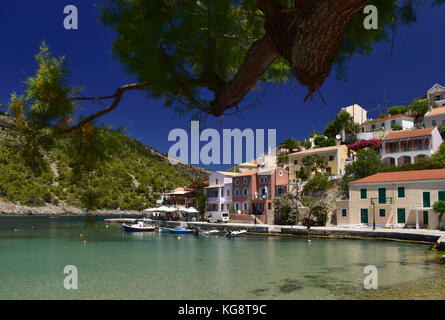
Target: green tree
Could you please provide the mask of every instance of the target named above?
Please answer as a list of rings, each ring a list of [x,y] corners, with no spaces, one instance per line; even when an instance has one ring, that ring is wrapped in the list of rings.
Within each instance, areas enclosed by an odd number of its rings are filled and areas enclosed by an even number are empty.
[[[345,130],[345,133],[352,134],[353,138],[352,140],[354,141],[356,140],[356,136],[360,131],[360,126],[354,123],[352,116],[346,111],[343,111],[337,114],[335,118],[332,122],[328,123],[324,131],[324,133],[327,137],[333,139],[331,140],[335,142],[336,135],[341,133],[341,130]]]
[[[327,174],[319,174],[312,178],[305,184],[303,188],[303,192],[307,193],[308,192],[314,192],[327,190],[331,189],[334,185],[334,181],[329,178],[331,177]]]
[[[441,223],[443,214],[445,211],[445,201],[441,200],[437,201],[433,204],[433,210],[438,213],[439,213],[438,220],[439,229],[442,230],[442,226]]]
[[[350,164],[346,166],[344,175],[340,184],[341,189],[343,190],[345,194],[349,194],[349,182],[364,178],[379,172],[383,171],[384,167],[379,152],[373,149],[361,149],[357,151],[356,160]]]
[[[288,154],[295,151],[294,150],[299,148],[301,144],[300,143],[299,141],[293,138],[286,138],[279,146],[279,148],[282,148],[287,150],[286,154]]]
[[[327,214],[329,210],[328,204],[324,201],[319,201],[312,197],[302,197],[301,202],[305,209],[306,210],[299,210],[300,216],[299,214],[299,219],[302,223],[310,228],[310,220],[314,220],[317,225],[326,225],[327,218]]]
[[[275,224],[282,225],[295,225],[298,220],[298,203],[297,198],[293,194],[287,193],[274,198],[273,203],[274,206]]]
[[[287,164],[289,164],[289,155],[287,154],[282,154],[278,156],[277,157],[277,165],[282,167]]]
[[[309,154],[311,155],[303,156],[302,161],[303,165],[312,176],[313,171],[314,172],[322,172],[327,166],[327,161],[325,157],[319,154]]]
[[[387,113],[392,116],[395,115],[400,114],[404,114],[408,112],[409,108],[405,106],[401,105],[397,105],[392,107],[387,110]]]

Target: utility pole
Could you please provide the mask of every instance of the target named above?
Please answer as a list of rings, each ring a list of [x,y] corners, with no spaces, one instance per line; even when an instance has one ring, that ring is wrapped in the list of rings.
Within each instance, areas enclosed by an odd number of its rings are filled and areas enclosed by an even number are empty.
[[[384,99],[385,105],[385,109],[386,107],[385,112],[388,110],[387,98],[386,94],[386,90],[383,90]]]

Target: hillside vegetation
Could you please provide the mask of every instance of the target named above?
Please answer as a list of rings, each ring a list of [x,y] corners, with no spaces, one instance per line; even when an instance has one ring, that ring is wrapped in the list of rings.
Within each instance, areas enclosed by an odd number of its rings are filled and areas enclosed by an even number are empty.
[[[183,164],[171,165],[165,156],[158,152],[119,132],[103,128],[97,128],[103,136],[108,139],[108,143],[113,145],[112,155],[97,168],[87,175],[77,175],[72,155],[66,152],[64,146],[60,145],[44,155],[43,163],[39,164],[38,170],[29,165],[17,147],[17,142],[20,138],[20,133],[13,127],[7,128],[0,126],[0,199],[18,204],[30,206],[41,206],[47,203],[57,205],[61,202],[75,207],[82,208],[85,202],[81,198],[88,194],[87,190],[94,190],[97,209],[115,209],[119,207],[123,210],[140,210],[150,206],[154,206],[162,191],[185,186],[195,180],[208,179],[209,172],[191,165]]]

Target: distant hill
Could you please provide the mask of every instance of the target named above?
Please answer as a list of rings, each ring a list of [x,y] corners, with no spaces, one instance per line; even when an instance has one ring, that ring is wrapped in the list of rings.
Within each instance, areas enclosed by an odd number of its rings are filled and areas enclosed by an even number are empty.
[[[207,179],[211,172],[188,164],[171,165],[166,156],[157,151],[142,144],[136,140],[118,132],[102,128],[116,139],[118,152],[97,172],[92,176],[93,187],[99,197],[99,204],[98,209],[115,209],[119,207],[123,210],[140,210],[150,206],[154,206],[162,191],[185,186],[197,179]],[[14,124],[13,119],[0,115],[0,200],[28,206],[42,206],[46,204],[75,206],[80,209],[81,205],[80,199],[87,186],[85,181],[74,181],[71,172],[72,165],[68,156],[59,150],[55,150],[45,156],[46,169],[39,173],[34,172],[16,152],[8,146],[16,139],[17,134]]]

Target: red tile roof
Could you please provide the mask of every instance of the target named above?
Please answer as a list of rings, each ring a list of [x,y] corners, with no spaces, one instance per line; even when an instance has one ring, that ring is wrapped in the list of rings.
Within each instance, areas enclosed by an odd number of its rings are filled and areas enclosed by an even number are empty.
[[[435,128],[433,127],[434,128],[429,128],[413,130],[395,131],[388,134],[382,139],[384,140],[396,139],[400,138],[411,137],[430,135]]]
[[[358,180],[351,182],[351,184],[369,183],[392,182],[408,181],[423,180],[445,180],[445,169],[432,169],[430,170],[422,170],[408,171],[388,172],[378,173],[368,177]]]
[[[436,116],[434,115],[444,114],[445,112],[445,107],[441,107],[439,108],[435,108],[431,111],[425,114],[425,117]]]
[[[396,114],[398,115],[395,115],[383,118],[380,118],[368,121],[363,123],[362,126],[369,124],[370,124],[383,121],[390,120],[398,118],[408,118],[413,119],[415,118],[407,115],[400,114]]]

